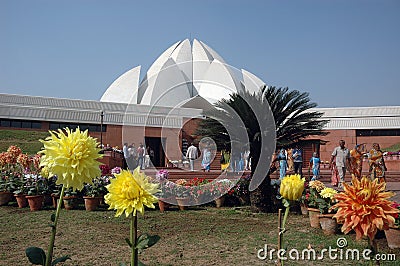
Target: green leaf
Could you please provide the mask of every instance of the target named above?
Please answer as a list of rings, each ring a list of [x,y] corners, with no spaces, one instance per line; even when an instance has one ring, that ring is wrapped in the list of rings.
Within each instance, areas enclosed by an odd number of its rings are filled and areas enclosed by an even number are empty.
[[[132,243],[131,243],[129,238],[125,238],[125,240],[129,246],[130,247],[132,247]]]
[[[65,256],[60,257],[54,260],[53,261],[51,265],[53,265],[51,266],[55,265],[60,262],[64,262],[69,259],[71,260],[71,257],[69,255],[65,255]]]
[[[55,213],[52,213],[50,219],[51,217],[51,221],[54,222],[55,222],[55,217],[56,217]]]
[[[127,264],[122,262],[120,262],[118,266],[127,266]]]
[[[282,202],[285,208],[288,208],[290,205],[290,201],[284,198],[283,197]]]
[[[139,260],[138,261],[138,266],[147,266]]]
[[[160,236],[156,235],[153,235],[143,234],[138,238],[138,242],[136,246],[136,247],[138,250],[139,251],[147,248],[152,246],[157,243],[160,239]]]
[[[46,259],[46,255],[43,249],[36,247],[28,247],[25,252],[26,252],[26,256],[28,257],[29,262],[30,262],[35,265],[45,265]]]

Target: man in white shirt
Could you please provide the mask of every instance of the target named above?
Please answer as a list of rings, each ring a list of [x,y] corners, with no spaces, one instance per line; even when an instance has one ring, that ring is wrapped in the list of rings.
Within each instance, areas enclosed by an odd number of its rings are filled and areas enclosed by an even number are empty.
[[[345,176],[346,169],[348,169],[351,173],[350,168],[350,154],[349,150],[345,147],[345,143],[344,139],[339,141],[339,146],[335,148],[333,152],[332,153],[329,169],[331,169],[332,163],[334,159],[336,159],[335,161],[339,176],[340,180],[338,184],[339,188],[343,187],[343,184]]]
[[[187,151],[186,156],[189,160],[190,166],[191,171],[194,171],[194,160],[198,158],[198,151],[196,147],[191,143]]]

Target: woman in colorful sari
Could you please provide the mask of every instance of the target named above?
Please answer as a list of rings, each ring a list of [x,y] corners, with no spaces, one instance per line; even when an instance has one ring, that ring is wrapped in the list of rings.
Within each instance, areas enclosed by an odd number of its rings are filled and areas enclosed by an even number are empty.
[[[380,147],[378,143],[374,143],[373,146],[368,155],[369,161],[369,173],[373,181],[375,178],[379,178],[379,182],[386,182],[385,177],[385,172],[387,169],[384,162],[383,153],[380,149]]]
[[[359,144],[355,146],[355,148],[350,151],[350,159],[351,165],[350,165],[352,172],[352,174],[358,178],[359,179],[361,178],[363,158],[365,154],[363,154],[364,148],[364,144]]]

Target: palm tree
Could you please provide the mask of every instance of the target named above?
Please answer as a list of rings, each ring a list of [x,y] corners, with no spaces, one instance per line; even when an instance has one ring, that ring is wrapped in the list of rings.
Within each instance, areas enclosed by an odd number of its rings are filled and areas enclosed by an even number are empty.
[[[316,103],[310,102],[309,94],[305,92],[302,93],[296,90],[289,91],[289,89],[263,86],[258,93],[240,92],[232,95],[230,99],[221,100],[215,104],[215,110],[205,112],[206,119],[200,123],[196,135],[213,137],[220,149],[231,149],[232,146],[241,148],[246,145],[250,150],[252,181],[250,185],[252,207],[255,212],[267,212],[273,210],[271,195],[272,195],[270,175],[274,170],[269,168],[272,155],[276,148],[289,146],[300,142],[309,135],[319,136],[328,134],[322,130],[327,121],[321,119],[322,112],[308,110],[317,106]],[[238,132],[247,132],[247,142],[243,142],[244,138]]]

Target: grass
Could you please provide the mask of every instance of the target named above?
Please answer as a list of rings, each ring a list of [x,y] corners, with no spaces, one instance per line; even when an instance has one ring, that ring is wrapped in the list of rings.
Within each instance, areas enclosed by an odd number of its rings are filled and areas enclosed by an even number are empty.
[[[395,143],[397,144],[393,144],[392,146],[382,149],[385,151],[392,152],[396,152],[400,151],[400,143]]]
[[[176,208],[161,214],[158,210],[148,210],[144,216],[139,216],[139,231],[162,236],[160,242],[145,251],[139,258],[148,265],[274,265],[274,261],[257,259],[257,252],[267,244],[269,250],[277,247],[277,214],[252,214],[244,208],[235,208],[193,207],[186,211],[180,211]],[[66,211],[62,208],[56,240],[55,256],[70,254],[73,259],[61,265],[116,265],[120,262],[129,262],[129,249],[124,239],[129,236],[129,219],[124,217],[114,218],[115,212],[106,210],[105,205],[98,211],[86,212],[81,205],[79,210]],[[0,207],[0,222],[1,226],[0,243],[0,265],[29,265],[24,253],[25,248],[33,245],[47,249],[50,232],[48,225],[50,215],[55,211],[49,207],[39,212],[30,212],[28,208],[18,209],[14,204]],[[291,212],[288,220],[287,231],[284,235],[284,246],[289,250],[293,248],[301,250],[306,248],[310,245],[317,251],[330,246],[336,248],[337,237],[344,237],[348,242],[348,248],[363,250],[367,245],[366,240],[355,241],[355,234],[347,235],[324,236],[322,230],[310,228],[308,218]],[[321,261],[288,261],[285,265],[369,265],[364,261],[341,261],[325,259]],[[380,253],[395,253],[400,259],[400,250],[388,250],[385,238],[378,239]],[[397,265],[393,262],[380,265]]]
[[[32,131],[22,130],[0,130],[0,152],[6,151],[10,145],[15,145],[21,148],[24,153],[31,155],[35,154],[40,151],[43,145],[38,139],[45,139],[50,134],[47,132]]]

